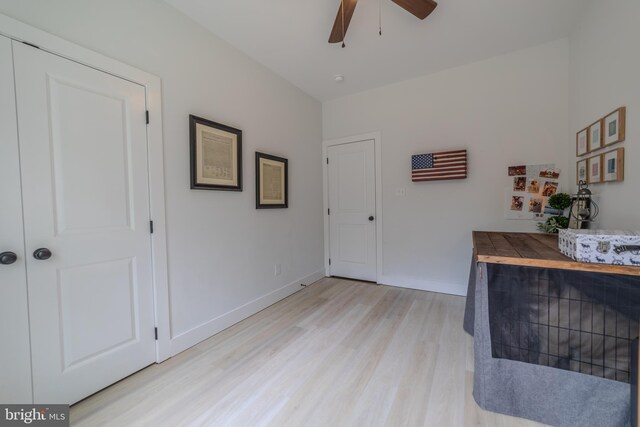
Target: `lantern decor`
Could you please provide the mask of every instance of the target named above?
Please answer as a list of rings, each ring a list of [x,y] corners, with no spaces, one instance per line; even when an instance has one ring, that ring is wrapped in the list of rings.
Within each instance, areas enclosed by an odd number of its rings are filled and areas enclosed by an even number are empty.
[[[587,224],[595,219],[599,212],[599,208],[592,198],[592,193],[588,188],[588,184],[584,181],[580,180],[578,184],[579,188],[577,194],[574,195],[570,211],[570,223],[569,228],[574,228],[579,229],[586,228]]]

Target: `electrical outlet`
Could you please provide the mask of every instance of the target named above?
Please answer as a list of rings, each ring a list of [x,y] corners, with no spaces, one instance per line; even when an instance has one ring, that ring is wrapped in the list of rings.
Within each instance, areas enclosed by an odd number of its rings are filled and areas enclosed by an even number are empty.
[[[406,191],[405,188],[396,188],[395,191],[395,196],[402,197],[406,195]]]
[[[281,273],[281,265],[282,264],[278,263],[274,265],[274,274],[275,276],[279,276]]]

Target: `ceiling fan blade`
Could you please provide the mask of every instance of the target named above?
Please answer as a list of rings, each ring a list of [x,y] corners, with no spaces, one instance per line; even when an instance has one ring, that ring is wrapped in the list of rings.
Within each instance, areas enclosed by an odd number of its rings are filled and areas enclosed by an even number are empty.
[[[346,34],[348,28],[355,9],[358,0],[344,0],[344,19],[342,13],[342,1],[339,5],[337,15],[329,39],[329,43],[337,43],[343,41],[343,35],[347,35]],[[343,32],[342,25],[344,21],[344,30]]]
[[[392,1],[412,14],[418,18],[422,20],[429,16],[437,6],[437,2],[433,0],[392,0]]]

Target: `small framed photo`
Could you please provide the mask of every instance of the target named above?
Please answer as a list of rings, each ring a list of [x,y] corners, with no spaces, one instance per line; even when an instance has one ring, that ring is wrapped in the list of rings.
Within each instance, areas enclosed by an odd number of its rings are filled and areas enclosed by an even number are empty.
[[[588,141],[589,147],[588,151],[591,152],[596,151],[603,147],[603,138],[602,127],[603,119],[601,119],[589,126],[589,134]]]
[[[288,160],[284,158],[258,152],[255,153],[256,171],[256,209],[283,208],[288,208]]]
[[[558,182],[554,182],[546,181],[544,185],[543,190],[541,194],[544,197],[549,197],[553,195],[557,192],[558,188]]]
[[[530,199],[529,203],[529,207],[528,211],[531,213],[541,213],[544,202],[543,198],[538,197],[534,197]]]
[[[603,181],[607,182],[622,181],[624,180],[624,148],[619,148],[603,154]]]
[[[511,176],[526,176],[527,172],[526,171],[526,165],[521,165],[519,166],[512,166],[508,167],[508,175]]]
[[[588,153],[589,149],[589,128],[586,128],[577,133],[576,138],[576,154],[578,157]]]
[[[611,145],[625,140],[626,107],[621,107],[605,117],[603,127],[604,125],[604,146]]]
[[[526,184],[527,180],[526,177],[515,177],[514,180],[513,187],[513,191],[525,191],[526,189]]]
[[[587,170],[587,159],[585,159],[577,162],[576,175],[576,184],[579,184],[581,180],[582,181],[586,183],[588,181]]]
[[[510,210],[515,211],[521,211],[523,210],[524,200],[524,196],[512,196],[511,199],[511,203]]]
[[[588,183],[591,184],[598,183],[602,182],[602,155],[597,155],[587,159],[588,161],[587,166],[588,164]]]
[[[527,181],[527,192],[536,194],[539,193],[540,189],[540,181],[537,179],[532,179]]]
[[[560,177],[560,169],[548,168],[546,169],[540,170],[539,175],[540,178],[557,179]]]
[[[237,191],[242,191],[242,131],[225,125],[192,115],[189,115],[190,137],[191,183],[191,189],[199,189]]]

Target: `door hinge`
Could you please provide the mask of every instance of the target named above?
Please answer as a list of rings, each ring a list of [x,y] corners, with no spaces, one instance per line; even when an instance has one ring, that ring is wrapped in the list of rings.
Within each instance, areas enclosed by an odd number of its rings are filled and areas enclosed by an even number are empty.
[[[329,159],[327,156],[326,161],[327,166],[329,163]]]
[[[328,215],[330,215],[330,209],[328,209]]]
[[[37,49],[40,49],[40,47],[31,43],[24,41],[21,42],[24,44],[30,46]]]
[[[154,232],[154,226],[153,221],[150,221],[150,233],[153,234]]]
[[[328,261],[329,265],[331,265],[331,259],[330,257]]]
[[[155,339],[157,342],[158,338],[158,328],[156,327],[154,328],[155,334]]]
[[[148,110],[146,110],[146,124],[149,124],[150,122],[150,114]]]

